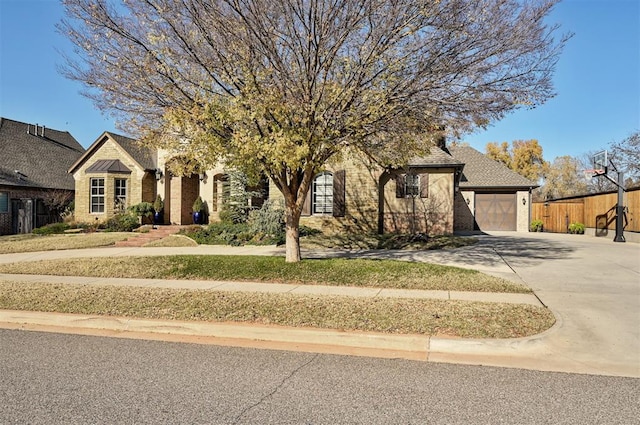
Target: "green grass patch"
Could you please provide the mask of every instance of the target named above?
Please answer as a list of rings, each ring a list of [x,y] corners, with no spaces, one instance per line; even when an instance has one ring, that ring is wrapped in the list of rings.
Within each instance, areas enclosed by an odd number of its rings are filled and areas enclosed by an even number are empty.
[[[286,263],[283,257],[259,256],[190,256],[88,258],[31,262],[0,265],[0,273],[6,273],[129,278],[246,281],[281,283],[411,289],[525,293],[532,292],[526,286],[471,270],[433,264],[390,260],[356,259],[306,259],[296,263]]]
[[[142,318],[228,322],[243,322],[332,329],[432,335],[443,335],[472,338],[504,338],[521,337],[540,333],[553,325],[555,319],[547,309],[526,305],[455,301],[311,296],[286,294],[234,293],[211,291],[87,285],[70,285],[0,281],[0,308],[4,309],[105,315]]]

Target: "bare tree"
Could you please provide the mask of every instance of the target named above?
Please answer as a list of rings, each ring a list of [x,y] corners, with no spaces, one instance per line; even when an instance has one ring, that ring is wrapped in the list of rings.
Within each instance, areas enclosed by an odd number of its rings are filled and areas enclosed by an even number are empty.
[[[492,123],[518,107],[535,107],[553,96],[552,73],[567,36],[555,38],[558,26],[547,26],[543,21],[558,0],[177,0],[64,0],[68,16],[59,27],[76,46],[77,57],[69,59],[65,74],[84,83],[98,107],[118,116],[125,130],[142,135],[173,153],[184,155],[206,165],[219,160],[244,170],[267,174],[285,198],[287,261],[299,261],[298,224],[304,201],[314,176],[329,160],[340,157],[346,149],[360,152],[384,167],[402,166],[410,156],[428,151],[434,131],[443,127],[461,133]]]
[[[610,144],[610,155],[611,159],[618,170],[624,173],[625,179],[625,185],[630,186],[640,184],[640,131],[637,130],[624,139]]]

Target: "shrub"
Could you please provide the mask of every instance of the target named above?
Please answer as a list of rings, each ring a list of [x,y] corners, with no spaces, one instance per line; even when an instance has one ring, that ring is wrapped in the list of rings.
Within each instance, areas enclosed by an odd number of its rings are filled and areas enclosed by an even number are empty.
[[[114,216],[101,225],[104,230],[110,232],[129,232],[141,226],[140,225],[138,217],[130,213],[122,213]]]
[[[585,228],[584,224],[580,223],[571,223],[569,226],[569,233],[574,234],[584,234]]]
[[[158,194],[154,202],[153,207],[154,211],[157,212],[161,212],[164,208],[164,203],[160,195]]]
[[[146,202],[142,202],[140,203],[129,207],[129,211],[134,214],[138,217],[142,218],[143,217],[148,217],[152,216],[154,212],[154,208],[152,203]]]
[[[222,222],[211,223],[208,227],[192,230],[194,229],[187,229],[185,233],[199,244],[220,245],[241,245],[245,243],[247,239],[245,235],[245,240],[240,240],[239,235],[240,235],[249,231],[248,225],[244,224],[234,224]]]
[[[281,203],[267,200],[260,209],[251,211],[248,222],[252,231],[257,234],[262,233],[266,235],[275,236],[284,235],[285,229],[284,211]]]
[[[313,236],[317,235],[322,234],[322,231],[318,229],[309,227],[304,225],[300,225],[299,228],[299,235],[300,237],[309,236]]]
[[[204,208],[204,203],[201,197],[202,196],[198,196],[194,202],[193,206],[192,207],[192,211],[195,213],[199,213],[203,212]]]
[[[33,230],[33,234],[41,235],[60,234],[71,228],[71,226],[67,223],[61,222],[59,223],[52,223]]]
[[[543,230],[543,221],[538,219],[532,221],[530,226],[530,230],[533,232],[539,232]]]

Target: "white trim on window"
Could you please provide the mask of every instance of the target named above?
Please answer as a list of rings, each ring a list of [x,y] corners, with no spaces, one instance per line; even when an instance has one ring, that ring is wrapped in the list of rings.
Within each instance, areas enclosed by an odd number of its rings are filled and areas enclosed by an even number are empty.
[[[115,209],[122,211],[126,209],[127,203],[127,179],[120,179],[116,178],[114,181],[114,185],[115,191],[114,195]]]
[[[319,174],[314,178],[313,183],[312,212],[315,214],[329,215],[333,214],[333,174],[329,172],[324,172]]]
[[[96,214],[97,213],[105,213],[105,178],[90,178],[90,213]]]
[[[420,176],[416,174],[407,174],[404,180],[405,186],[404,191],[405,197],[417,197],[420,193]]]

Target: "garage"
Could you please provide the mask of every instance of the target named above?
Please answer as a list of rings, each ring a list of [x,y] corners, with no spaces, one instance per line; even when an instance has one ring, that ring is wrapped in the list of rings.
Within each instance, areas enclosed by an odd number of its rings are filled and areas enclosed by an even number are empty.
[[[475,198],[475,217],[477,225],[480,230],[496,230],[515,231],[517,227],[516,193],[476,193]]]

